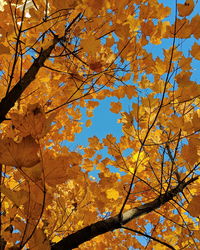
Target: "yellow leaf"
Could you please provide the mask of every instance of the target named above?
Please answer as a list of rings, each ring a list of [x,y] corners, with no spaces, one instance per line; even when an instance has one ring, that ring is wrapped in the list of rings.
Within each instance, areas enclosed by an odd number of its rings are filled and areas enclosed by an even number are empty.
[[[118,120],[118,123],[123,123],[123,124],[126,128],[130,128],[133,124],[133,116],[130,114],[126,112],[121,112],[121,114],[122,118]]]
[[[191,54],[195,59],[200,60],[200,45],[199,45],[195,42],[192,47]]]
[[[52,241],[57,243],[58,242],[63,239],[63,238],[57,235],[52,239]]]
[[[138,151],[137,153],[133,154],[132,159],[133,162],[139,161],[144,163],[148,161],[148,157],[145,157],[145,153],[144,152],[140,152],[140,154]]]
[[[161,250],[159,249],[166,250],[168,249],[168,247],[166,247],[158,243],[157,243],[153,245],[153,249],[156,250]],[[162,246],[162,247],[161,248],[161,246]]]
[[[106,191],[106,195],[108,199],[112,199],[117,200],[119,197],[119,192],[116,190],[112,188],[107,190]]]
[[[147,161],[148,163],[149,157],[146,156],[144,152],[137,152],[132,155],[131,162],[129,165],[129,169],[131,173],[134,173],[136,166],[137,168],[137,172],[142,172],[145,168]]]
[[[167,71],[168,64],[164,61],[159,58],[156,58],[155,66],[156,72],[157,74],[162,75]]]
[[[0,11],[3,11],[4,9],[4,7],[3,6],[7,3],[3,0],[1,0],[0,3]]]
[[[134,16],[130,15],[129,15],[128,14],[126,23],[129,24],[131,32],[134,32],[138,30],[140,25],[140,21],[139,20],[134,18]]]
[[[194,8],[194,1],[192,0],[186,0],[184,4],[177,4],[179,15],[179,16],[183,17],[187,16],[191,14]]]
[[[9,178],[9,181],[7,183],[8,186],[11,190],[15,188],[19,185],[19,181],[18,183],[15,179],[12,178]]]

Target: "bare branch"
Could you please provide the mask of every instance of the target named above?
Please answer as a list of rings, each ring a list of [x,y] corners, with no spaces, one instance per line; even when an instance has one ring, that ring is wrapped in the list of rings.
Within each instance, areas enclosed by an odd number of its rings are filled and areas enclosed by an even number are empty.
[[[154,237],[140,231],[132,229],[128,227],[124,227],[124,225],[122,228],[136,233],[148,238],[158,242],[161,244],[166,246],[170,248],[171,249],[175,250],[175,248],[170,245],[169,244]]]

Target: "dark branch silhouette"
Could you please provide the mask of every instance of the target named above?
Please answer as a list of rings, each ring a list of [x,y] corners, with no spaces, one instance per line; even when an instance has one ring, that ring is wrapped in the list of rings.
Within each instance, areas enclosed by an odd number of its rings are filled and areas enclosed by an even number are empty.
[[[195,177],[188,180],[187,182],[183,181],[174,188],[160,195],[154,200],[138,207],[129,210],[123,213],[121,216],[117,215],[101,221],[99,221],[84,228],[74,233],[69,235],[51,247],[51,250],[67,250],[73,249],[77,247],[81,244],[85,242],[90,240],[95,237],[105,233],[116,229],[123,228],[122,225],[126,224],[132,220],[151,212],[157,209],[161,206],[172,200],[177,194],[183,192],[184,188],[198,179],[198,177]]]

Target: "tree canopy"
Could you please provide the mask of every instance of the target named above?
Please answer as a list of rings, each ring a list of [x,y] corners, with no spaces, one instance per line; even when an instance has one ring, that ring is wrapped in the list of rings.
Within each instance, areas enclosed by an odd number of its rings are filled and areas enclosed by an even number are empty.
[[[1,19],[0,32],[0,164],[1,228],[0,243],[1,249],[63,250],[76,248],[89,249],[200,249],[199,219],[200,213],[200,179],[198,179],[200,160],[200,111],[199,107],[200,97],[199,73],[200,67],[200,28],[199,2],[192,0],[181,1],[137,0],[6,0],[0,2],[0,15]],[[96,110],[105,99],[110,107],[105,116],[100,117],[102,123],[113,130],[103,138],[94,126]],[[88,140],[87,144],[83,143],[81,135],[86,135],[89,127],[94,127],[95,132]],[[121,127],[118,136],[114,133],[115,123]],[[114,115],[114,124],[107,122],[108,117]]]

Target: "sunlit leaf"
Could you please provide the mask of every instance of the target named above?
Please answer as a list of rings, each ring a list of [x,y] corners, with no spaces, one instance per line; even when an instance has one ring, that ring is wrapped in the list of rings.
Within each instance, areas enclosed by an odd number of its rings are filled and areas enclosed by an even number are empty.
[[[110,190],[109,188],[106,192],[106,195],[108,199],[112,199],[117,200],[119,197],[119,192],[116,190],[112,188]]]

